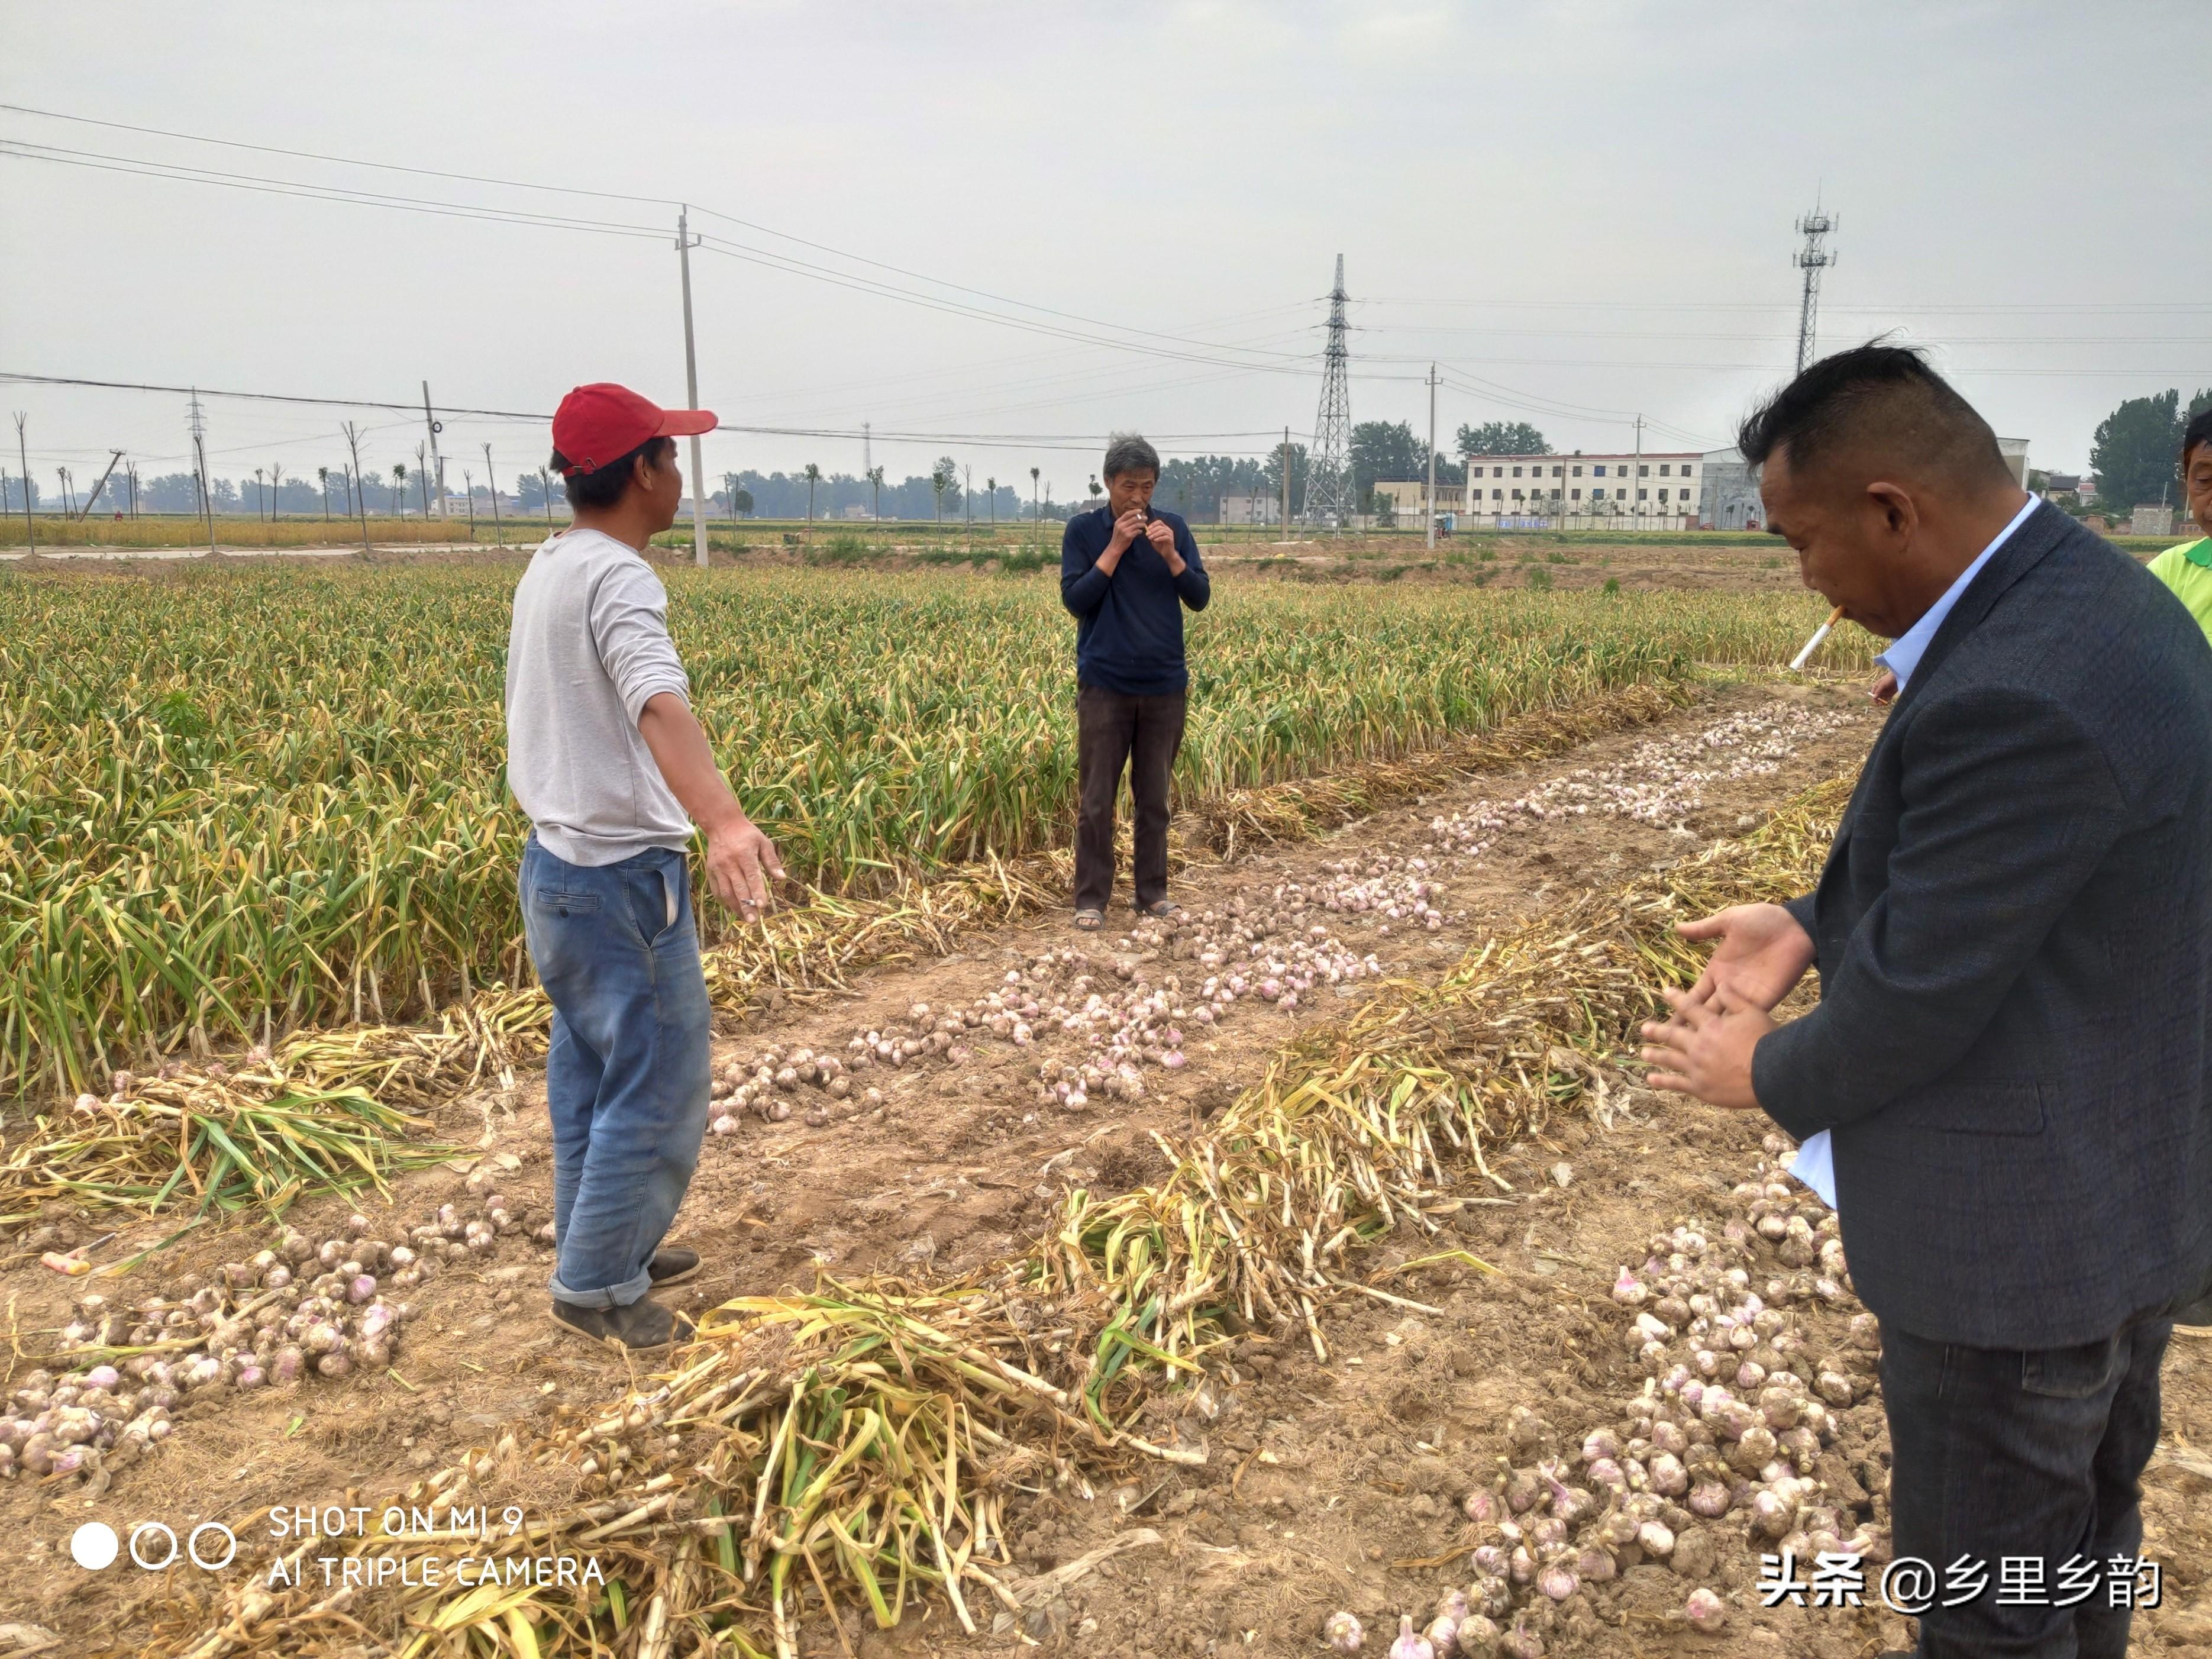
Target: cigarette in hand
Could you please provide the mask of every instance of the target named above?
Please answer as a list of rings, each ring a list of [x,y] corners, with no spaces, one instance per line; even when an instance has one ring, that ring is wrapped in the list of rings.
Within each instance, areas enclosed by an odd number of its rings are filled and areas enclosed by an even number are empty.
[[[1833,609],[1826,619],[1817,629],[1804,647],[1789,665],[1790,672],[1801,671],[1829,635],[1833,624],[1842,617],[1844,607],[1839,605]]]

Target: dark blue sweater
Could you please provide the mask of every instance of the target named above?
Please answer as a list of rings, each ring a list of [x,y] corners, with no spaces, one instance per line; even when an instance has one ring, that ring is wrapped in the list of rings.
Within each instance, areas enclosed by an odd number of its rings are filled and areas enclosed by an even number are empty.
[[[1180,576],[1170,576],[1165,558],[1143,537],[1129,545],[1109,575],[1095,568],[1111,540],[1114,520],[1103,506],[1076,514],[1068,523],[1063,538],[1061,584],[1064,606],[1078,618],[1077,659],[1079,683],[1130,696],[1170,696],[1188,690],[1182,606],[1202,611],[1210,599],[1210,583],[1188,525],[1179,515],[1155,509],[1152,515],[1170,526],[1186,568]]]

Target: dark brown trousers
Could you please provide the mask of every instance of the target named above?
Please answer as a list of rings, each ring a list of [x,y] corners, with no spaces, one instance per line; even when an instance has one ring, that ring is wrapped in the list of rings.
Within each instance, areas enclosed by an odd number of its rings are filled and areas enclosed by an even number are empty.
[[[1125,765],[1128,772],[1134,814],[1133,884],[1135,906],[1141,910],[1166,897],[1170,779],[1185,728],[1187,693],[1146,696],[1127,696],[1085,684],[1078,694],[1079,811],[1076,843],[1074,907],[1104,911],[1114,887],[1116,797]]]

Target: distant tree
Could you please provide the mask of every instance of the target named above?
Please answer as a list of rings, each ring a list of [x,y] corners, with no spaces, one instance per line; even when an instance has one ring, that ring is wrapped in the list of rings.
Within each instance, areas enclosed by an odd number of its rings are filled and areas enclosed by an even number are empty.
[[[998,487],[998,483],[994,477],[987,477],[987,489],[990,500],[990,522],[992,526],[995,528],[995,516]]]
[[[884,475],[884,466],[878,465],[868,469],[866,475],[872,490],[871,514],[872,520],[880,520],[881,489]]]
[[[735,490],[732,499],[732,511],[739,514],[750,514],[754,509],[754,498],[749,490],[740,487]]]
[[[1462,458],[1474,455],[1531,454],[1553,453],[1540,431],[1524,422],[1492,422],[1479,427],[1462,424],[1455,436],[1455,450]]]
[[[281,465],[273,463],[270,468],[270,520],[275,521],[281,509],[282,476]]]
[[[2181,501],[2178,447],[2188,419],[2212,404],[2212,390],[2200,390],[2185,408],[2181,407],[2178,388],[2122,402],[2095,429],[2089,459],[2101,508],[2122,516],[2134,505],[2165,500],[2171,504]]]
[[[807,509],[807,521],[811,526],[813,515],[815,490],[822,477],[818,465],[810,462],[805,465],[803,475],[808,484]]]
[[[322,495],[325,520],[328,523],[331,519],[329,489],[330,472],[326,465],[317,467],[317,475]]]
[[[396,512],[401,519],[404,519],[404,487],[408,473],[404,463],[394,463],[392,471],[394,481],[393,499]]]
[[[936,517],[941,523],[944,496],[957,485],[957,467],[951,457],[939,457],[933,470],[929,480],[936,504]]]
[[[1416,441],[1409,422],[1356,422],[1351,434],[1350,459],[1358,491],[1358,511],[1374,511],[1374,483],[1380,480],[1408,480],[1424,477],[1427,461],[1425,447]]]
[[[256,468],[254,475],[256,481],[256,499],[257,518],[263,516],[264,495],[264,469]]]
[[[1037,495],[1038,486],[1041,475],[1041,468],[1034,465],[1030,469],[1032,480],[1033,494],[1033,517],[1041,520],[1042,512]]]
[[[2090,455],[2091,468],[2097,477],[2100,501],[2112,511],[2124,515],[2133,504],[2159,501],[2163,488],[2168,500],[2173,500],[2178,479],[2178,445],[2182,424],[2177,389],[2123,401],[2095,429]]]

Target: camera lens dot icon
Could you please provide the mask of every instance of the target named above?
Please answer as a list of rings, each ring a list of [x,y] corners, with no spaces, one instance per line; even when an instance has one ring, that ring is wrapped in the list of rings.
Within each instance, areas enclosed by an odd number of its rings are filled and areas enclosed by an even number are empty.
[[[112,1565],[119,1553],[119,1539],[113,1528],[102,1522],[86,1522],[76,1529],[70,1540],[70,1555],[77,1565],[88,1571],[101,1571]]]

